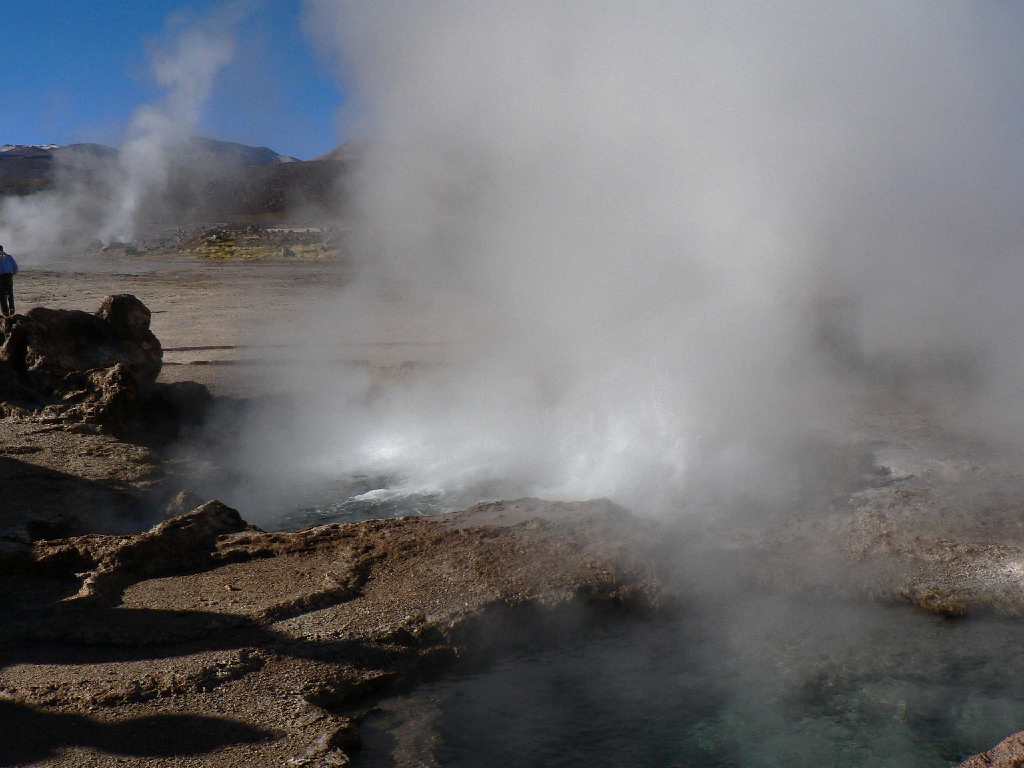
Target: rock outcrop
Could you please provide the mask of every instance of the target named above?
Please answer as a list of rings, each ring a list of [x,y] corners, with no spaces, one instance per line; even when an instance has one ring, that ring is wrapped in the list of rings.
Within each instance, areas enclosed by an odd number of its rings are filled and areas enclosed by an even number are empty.
[[[1024,731],[1009,736],[990,750],[974,756],[963,762],[959,768],[1021,768],[1024,764]]]
[[[0,415],[28,415],[40,420],[122,434],[149,414],[160,433],[177,424],[191,419],[209,403],[209,392],[201,385],[186,383],[164,386],[156,384],[162,365],[162,347],[150,328],[150,310],[130,293],[108,296],[95,314],[74,310],[57,310],[38,306],[25,314],[0,319]]]
[[[172,517],[145,533],[113,541],[111,545],[92,554],[96,564],[85,578],[77,597],[112,603],[119,602],[124,587],[144,579],[176,574],[209,566],[218,538],[223,534],[239,532],[251,528],[242,519],[237,511],[217,501],[211,501],[187,513]]]
[[[67,382],[68,377],[79,377],[89,372],[121,365],[134,379],[137,386],[144,389],[155,383],[162,364],[162,351],[159,341],[149,329],[150,312],[140,300],[128,294],[107,297],[96,314],[75,310],[57,310],[38,306],[27,313],[0,320],[0,361],[22,376],[26,384],[42,397],[63,396],[79,381]]]

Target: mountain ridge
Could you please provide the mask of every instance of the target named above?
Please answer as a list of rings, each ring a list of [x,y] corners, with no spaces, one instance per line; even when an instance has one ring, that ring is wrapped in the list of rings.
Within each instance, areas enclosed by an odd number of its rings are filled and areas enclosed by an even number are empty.
[[[294,156],[281,154],[266,146],[257,146],[200,136],[192,136],[185,142],[192,151],[205,151],[225,155],[231,155],[252,164],[260,165],[278,162],[305,162]],[[0,144],[0,160],[16,157],[41,157],[71,151],[89,150],[101,154],[120,154],[120,148],[105,144],[90,142],[76,142],[64,145],[54,143],[38,144]],[[325,158],[343,147],[339,147],[320,157]]]
[[[221,216],[278,214],[299,206],[329,208],[337,203],[339,185],[352,161],[352,153],[346,144],[310,161],[280,154],[271,148],[196,136],[169,150],[169,178],[164,196],[186,219],[204,214]],[[55,188],[67,182],[87,185],[100,191],[119,177],[121,150],[107,145],[91,143],[68,144],[0,145],[0,196],[25,196]]]

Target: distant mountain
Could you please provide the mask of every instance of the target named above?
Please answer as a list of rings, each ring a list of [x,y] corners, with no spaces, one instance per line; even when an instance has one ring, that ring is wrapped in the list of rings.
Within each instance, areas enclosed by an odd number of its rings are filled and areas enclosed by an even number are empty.
[[[279,214],[296,207],[333,207],[339,194],[339,186],[351,161],[350,153],[345,145],[315,160],[305,161],[269,149],[196,136],[174,151],[171,161],[169,181],[162,200],[173,214],[185,218],[203,218]],[[101,195],[105,183],[116,176],[119,150],[105,145],[84,143],[67,145],[0,145],[0,195],[27,195],[51,188],[59,182],[84,182]]]
[[[263,166],[283,163],[298,162],[297,158],[280,154],[267,147],[257,147],[202,137],[193,137],[178,151],[181,157],[187,159],[213,160],[222,163],[244,166]],[[116,158],[120,151],[107,145],[91,143],[78,143],[67,145],[48,144],[40,145],[0,145],[0,161],[25,160],[50,161],[73,155],[87,155],[97,158]]]
[[[51,153],[56,157],[64,157],[73,155],[86,156],[90,156],[100,158],[114,158],[119,154],[117,149],[106,145],[93,143],[77,143],[63,146],[53,145],[47,145]]]
[[[53,152],[57,149],[57,145],[2,145],[0,149],[0,194],[24,195],[47,188],[51,184],[53,172]]]
[[[0,154],[6,157],[34,157],[45,156],[50,152],[58,148],[58,145],[51,144],[43,145],[11,145],[9,144],[0,146]]]
[[[190,140],[190,149],[197,157],[212,156],[222,161],[226,161],[245,166],[265,166],[283,163],[300,162],[297,158],[279,154],[267,147],[255,147],[238,143],[223,141],[201,137],[195,137]]]

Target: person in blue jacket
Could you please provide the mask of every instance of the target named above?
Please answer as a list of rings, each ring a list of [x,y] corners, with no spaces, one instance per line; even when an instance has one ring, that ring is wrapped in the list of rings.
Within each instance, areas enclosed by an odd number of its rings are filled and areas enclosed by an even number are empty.
[[[15,313],[13,283],[14,276],[18,271],[18,265],[14,258],[4,251],[4,247],[0,244],[0,311],[5,316],[10,316]]]

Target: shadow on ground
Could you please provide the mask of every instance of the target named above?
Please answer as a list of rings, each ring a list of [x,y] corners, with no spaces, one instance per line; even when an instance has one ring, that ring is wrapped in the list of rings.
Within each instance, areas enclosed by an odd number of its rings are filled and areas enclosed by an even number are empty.
[[[65,748],[84,747],[110,754],[144,757],[162,757],[203,754],[232,744],[251,743],[275,737],[273,733],[234,720],[186,715],[162,715],[127,719],[115,722],[105,722],[79,715],[50,712],[10,701],[0,701],[0,721],[3,725],[5,735],[0,741],[0,765],[21,765],[56,756]]]
[[[0,455],[0,486],[4,495],[0,507],[0,529],[22,529],[31,538],[57,538],[88,533],[126,533],[138,531],[143,523],[146,504],[136,495],[107,483],[85,479]]]
[[[206,652],[258,648],[294,658],[329,660],[343,659],[358,666],[383,665],[390,657],[389,652],[358,641],[311,642],[283,635],[244,617],[213,612],[136,609],[65,601],[76,586],[67,579],[37,579],[34,604],[27,604],[24,593],[16,584],[27,577],[8,574],[0,578],[0,670],[19,664],[47,665],[110,664],[133,661],[167,659]],[[281,735],[239,720],[182,713],[106,720],[87,715],[44,708],[22,701],[0,699],[0,766],[22,765],[57,756],[68,748],[85,748],[108,754],[147,757],[200,756],[229,746],[277,739]]]

